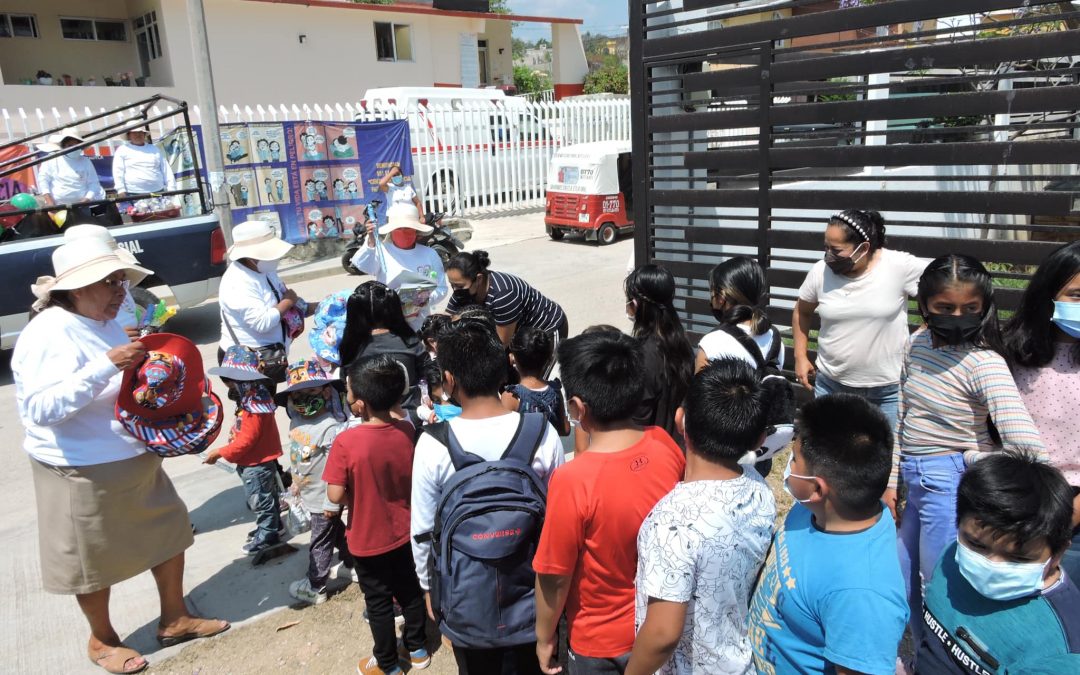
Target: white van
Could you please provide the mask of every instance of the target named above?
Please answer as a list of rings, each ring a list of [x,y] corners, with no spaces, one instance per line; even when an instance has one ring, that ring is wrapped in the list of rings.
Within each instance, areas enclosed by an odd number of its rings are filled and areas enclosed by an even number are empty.
[[[362,112],[355,116],[358,121],[376,119],[388,113],[395,118],[409,120],[414,169],[413,181],[427,208],[456,214],[464,208],[491,206],[496,200],[503,203],[518,199],[542,199],[549,157],[559,145],[550,130],[550,124],[536,117],[535,107],[524,98],[507,96],[502,90],[423,87],[391,87],[368,90],[361,101]]]

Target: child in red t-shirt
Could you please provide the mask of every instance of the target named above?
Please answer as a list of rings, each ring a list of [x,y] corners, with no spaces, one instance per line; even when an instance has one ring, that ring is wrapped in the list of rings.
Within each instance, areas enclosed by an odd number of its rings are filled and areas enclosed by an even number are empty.
[[[354,568],[364,594],[374,643],[373,656],[359,662],[357,669],[361,675],[400,674],[399,658],[411,664],[412,669],[426,668],[431,662],[425,647],[425,603],[413,565],[410,541],[410,503],[415,431],[411,423],[393,418],[391,411],[400,400],[407,384],[405,370],[387,354],[358,360],[350,366],[347,373],[348,399],[352,413],[362,421],[339,434],[333,443],[323,475],[329,501],[348,507],[346,537],[349,551],[355,559]],[[402,654],[397,647],[393,602],[396,598],[402,609],[405,622]]]
[[[635,638],[634,616],[637,531],[652,507],[682,479],[686,462],[682,451],[662,428],[637,426],[631,420],[643,388],[639,367],[643,359],[639,342],[618,332],[581,335],[564,342],[557,351],[571,417],[576,418],[579,431],[589,435],[587,451],[554,472],[549,484],[547,514],[533,565],[537,575],[537,655],[544,672],[553,672],[558,618],[566,611],[570,636],[569,672],[622,672],[626,667]]]

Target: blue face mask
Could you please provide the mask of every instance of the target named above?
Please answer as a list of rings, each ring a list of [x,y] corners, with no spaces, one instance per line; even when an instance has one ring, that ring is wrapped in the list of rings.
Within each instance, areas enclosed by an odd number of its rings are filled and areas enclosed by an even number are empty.
[[[793,454],[789,457],[789,461],[785,467],[783,474],[783,480],[782,484],[785,491],[794,501],[801,503],[806,503],[810,501],[809,499],[798,499],[791,491],[788,484],[789,478],[793,477],[807,480],[811,480],[815,478],[814,476],[805,476],[792,473],[792,467],[794,459]]]
[[[396,186],[401,186],[404,182],[404,178],[400,175],[396,175],[391,179],[392,183]]]
[[[1080,303],[1072,302],[1054,301],[1055,309],[1052,320],[1061,330],[1071,337],[1080,339]]]
[[[433,410],[437,418],[442,421],[448,421],[462,414],[462,408],[458,406],[450,404],[433,404]]]
[[[1034,595],[1042,590],[1044,574],[1049,561],[1036,563],[995,562],[966,547],[958,538],[955,559],[961,573],[977,592],[991,600],[1006,601]]]

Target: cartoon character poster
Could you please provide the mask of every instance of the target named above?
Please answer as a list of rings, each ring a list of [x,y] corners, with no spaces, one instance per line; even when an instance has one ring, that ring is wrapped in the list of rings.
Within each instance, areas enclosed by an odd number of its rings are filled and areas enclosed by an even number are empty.
[[[284,130],[281,124],[271,125],[258,124],[249,126],[250,156],[249,162],[262,164],[282,162],[287,161]]]
[[[327,146],[329,154],[328,159],[337,160],[353,160],[357,159],[356,130],[350,126],[344,126],[324,125]]]
[[[342,224],[340,208],[329,206],[321,208],[308,208],[304,210],[307,231],[309,239],[328,239],[340,237],[342,232]]]
[[[296,140],[297,154],[297,159],[301,161],[317,161],[327,159],[326,140],[324,126],[320,123],[308,123],[294,128],[294,136]]]
[[[192,134],[194,142],[194,148],[184,129],[176,129],[166,135],[155,144],[162,149],[167,161],[175,176],[194,170],[196,153],[199,158],[203,157],[199,145],[199,138],[198,134]]]
[[[362,182],[359,166],[337,165],[330,167],[330,187],[332,199],[340,201],[362,199],[364,195],[360,190]]]
[[[241,170],[229,170],[225,172],[225,187],[228,193],[230,203],[234,209],[245,209],[259,206],[259,199],[255,182],[255,173],[253,169],[243,169]]]
[[[222,125],[220,129],[220,141],[226,167],[235,165],[251,163],[248,129],[246,125]]]
[[[260,166],[255,168],[256,183],[259,187],[259,203],[264,206],[276,206],[290,203],[290,194],[287,169],[283,167],[266,167]]]
[[[299,184],[302,188],[301,197],[301,202],[319,202],[330,201],[331,178],[329,168],[325,166],[305,166],[299,168]]]

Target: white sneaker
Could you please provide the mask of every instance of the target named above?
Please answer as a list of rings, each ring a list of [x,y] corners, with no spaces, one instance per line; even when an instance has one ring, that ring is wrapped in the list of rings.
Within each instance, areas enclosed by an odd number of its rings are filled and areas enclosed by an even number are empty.
[[[349,580],[353,583],[359,583],[359,579],[356,570],[347,566],[343,561],[333,568],[333,575],[335,579],[345,579]]]
[[[327,595],[325,589],[317,591],[313,589],[309,580],[306,578],[290,583],[289,592],[292,597],[300,601],[315,605],[323,603],[327,600]]]

